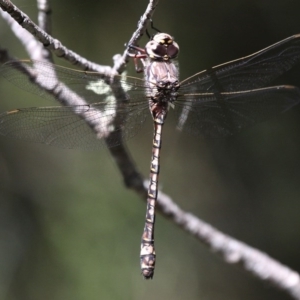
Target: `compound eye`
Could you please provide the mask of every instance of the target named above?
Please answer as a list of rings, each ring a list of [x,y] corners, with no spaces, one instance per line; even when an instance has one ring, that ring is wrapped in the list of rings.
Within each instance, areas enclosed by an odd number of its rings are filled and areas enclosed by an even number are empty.
[[[178,44],[173,40],[171,36],[163,33],[158,33],[160,34],[155,35],[151,41],[147,43],[145,48],[146,52],[151,59],[163,61],[168,61],[169,59],[173,59],[177,57],[178,56],[179,48]]]
[[[177,57],[179,52],[179,49],[177,45],[173,44],[171,45],[169,45],[167,49],[167,55],[172,59]]]
[[[157,45],[155,49],[153,49],[153,53],[154,52],[156,56],[162,57],[166,55],[166,49],[162,44],[158,44],[160,45]]]
[[[163,59],[163,58],[167,53],[166,47],[162,45],[155,42],[149,42],[146,46],[146,51],[150,58],[155,59]]]

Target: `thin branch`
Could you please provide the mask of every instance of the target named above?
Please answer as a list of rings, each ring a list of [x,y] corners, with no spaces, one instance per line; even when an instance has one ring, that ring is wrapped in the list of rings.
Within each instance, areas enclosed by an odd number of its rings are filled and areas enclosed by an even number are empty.
[[[191,214],[184,211],[177,205],[172,200],[169,196],[159,192],[157,201],[159,210],[181,228],[192,235],[222,257],[225,262],[237,265],[259,279],[272,284],[278,288],[286,292],[295,299],[300,299],[300,278],[298,273],[281,264],[264,253],[257,250],[219,231]],[[106,66],[98,66],[90,62],[71,51],[65,47],[58,41],[54,39],[36,25],[22,12],[8,0],[0,0],[0,7],[11,15],[16,21],[56,54],[65,56],[67,60],[78,65],[83,68],[100,72],[102,74],[112,74],[113,71],[122,72],[128,59],[126,50],[123,55],[114,57],[115,63],[113,69]],[[124,145],[120,145],[109,149],[116,162],[123,176],[126,185],[134,190],[145,200],[147,191],[148,182],[144,183]],[[70,99],[80,101],[75,103],[80,103],[85,99],[78,99],[76,94],[72,96],[65,86],[62,86],[58,81],[55,89],[51,89],[43,84],[43,80],[37,80],[33,77],[38,85],[45,89],[63,102],[74,106],[74,102],[70,103]],[[152,16],[158,1],[150,0],[148,7],[138,23],[138,27],[130,40],[129,44],[136,44],[144,32],[149,20]],[[19,29],[14,29],[15,22],[8,21],[14,32],[23,43],[29,53],[34,50],[27,45],[29,39],[24,39],[24,32],[20,33]],[[7,52],[0,48],[0,60],[9,59]],[[122,91],[118,89],[115,93],[117,99]],[[28,72],[28,76],[34,76],[34,74],[30,74],[30,70],[26,69],[22,72]],[[97,134],[97,128],[94,123],[89,125],[94,128]],[[82,117],[89,123],[88,117],[83,115]],[[34,49],[38,44],[32,44]],[[64,95],[64,91],[68,91]]]
[[[95,71],[99,73],[107,76],[112,74],[112,69],[108,66],[102,66],[95,63],[91,62],[65,47],[59,40],[55,39],[48,34],[43,30],[36,25],[29,17],[15,6],[11,1],[7,0],[0,0],[0,7],[4,11],[8,13],[17,23],[29,32],[39,41],[47,48],[51,50],[57,57],[62,57],[71,63],[85,70]]]
[[[48,34],[51,34],[51,29],[52,31],[51,24],[51,9],[50,4],[48,0],[37,0],[38,16],[38,26]],[[48,61],[53,63],[53,59],[52,54],[50,50],[44,47],[43,46],[43,50],[41,53],[42,58],[43,56],[43,60]],[[32,38],[34,37],[31,34]],[[42,46],[40,42],[39,44]]]
[[[58,40],[50,36],[47,32],[47,23],[45,26],[46,31],[37,26],[26,14],[19,9],[9,0],[0,0],[0,7],[6,12],[20,25],[30,33],[47,48],[54,52],[55,56],[61,57],[84,70],[95,71],[107,75],[116,73],[114,72],[122,73],[128,60],[127,48],[124,52],[120,59],[115,61],[113,70],[108,66],[101,66],[85,59],[76,53],[66,47]],[[138,23],[137,29],[132,36],[128,43],[129,44],[136,44],[138,40],[142,37],[147,27],[149,21],[153,15],[158,2],[158,0],[150,0],[145,12]],[[44,11],[48,19],[48,16],[50,11],[47,2],[43,0],[39,0],[38,5],[39,11]],[[46,22],[45,16],[41,17],[41,13],[39,13],[39,22]]]
[[[123,143],[118,146],[109,148],[110,152],[118,166],[123,177],[124,183],[127,187],[132,189],[140,195],[144,201],[146,201],[147,195],[147,187],[144,187],[143,183],[144,179],[141,174],[137,170],[135,164],[132,159],[130,155],[126,149]],[[129,41],[128,45],[132,44],[136,44],[143,35],[147,27],[149,21],[152,17],[154,13],[156,7],[158,3],[158,0],[149,0],[149,3],[144,13],[141,17],[136,30]],[[120,55],[114,55],[114,60],[113,73],[122,73],[125,67],[129,57],[126,49],[121,57]]]
[[[11,16],[4,12],[0,10],[0,13],[2,17],[7,23],[8,24],[15,35],[19,40],[22,44],[28,54],[30,54],[30,58],[38,60],[43,60],[44,56],[43,52],[47,52],[41,43],[36,40],[29,32],[21,27]]]
[[[136,45],[138,41],[143,35],[147,28],[148,24],[152,17],[154,13],[156,7],[158,3],[158,0],[149,0],[149,3],[144,13],[141,17],[138,23],[136,31],[135,31],[127,44],[128,45]],[[122,58],[117,61],[116,62],[113,68],[116,72],[121,73],[122,73],[129,58],[127,50],[127,48],[124,52]]]
[[[140,193],[146,192],[144,190],[142,176],[137,171],[134,163],[121,140],[120,145],[109,149],[123,175],[125,185],[128,187],[134,188]],[[47,81],[42,79],[42,74],[39,75],[41,79],[36,78],[36,75],[27,70],[29,78],[55,97],[62,105],[85,105],[86,103],[83,99],[71,91],[64,85],[58,81],[54,82],[55,74],[51,76],[52,79],[51,86],[48,86]],[[25,30],[15,22],[15,20],[9,15],[0,11],[1,15],[11,27],[14,33],[18,38],[26,49],[29,56],[34,60],[44,60],[45,54],[45,48],[36,40],[34,36]],[[86,117],[86,122],[95,132],[97,136],[104,136],[106,135],[102,132],[104,126],[96,126],[91,119],[90,121],[87,114]],[[41,29],[30,20],[28,16],[26,16],[28,23],[32,24],[37,36]],[[125,99],[121,96],[125,92],[120,88],[118,91],[114,90],[115,96],[120,99]],[[15,16],[20,15],[24,16],[26,15],[11,3],[18,14],[10,13]],[[114,55],[114,61],[115,65],[119,65],[118,60],[123,58],[119,55]],[[105,69],[104,74],[110,74],[114,73],[110,67],[104,67]],[[92,69],[102,73],[103,69],[103,66],[92,68]],[[49,37],[45,31],[43,35],[48,36],[48,40],[54,40],[50,35]],[[0,0],[0,5],[4,1]],[[57,88],[53,89],[54,84]],[[86,68],[85,64],[82,68]],[[100,132],[96,130],[100,128]],[[79,115],[84,118],[84,115]]]
[[[158,195],[158,201],[161,212],[181,228],[209,247],[214,252],[218,254],[226,263],[236,265],[248,272],[258,279],[271,284],[277,288],[284,291],[295,299],[300,299],[300,277],[298,273],[277,261],[266,254],[239,241],[223,233],[212,226],[191,214],[184,211],[167,195],[160,191]],[[146,180],[145,187],[149,184]]]
[[[37,0],[38,14],[38,24],[40,28],[46,32],[46,33],[51,34],[51,14],[52,12],[49,1],[47,0]]]

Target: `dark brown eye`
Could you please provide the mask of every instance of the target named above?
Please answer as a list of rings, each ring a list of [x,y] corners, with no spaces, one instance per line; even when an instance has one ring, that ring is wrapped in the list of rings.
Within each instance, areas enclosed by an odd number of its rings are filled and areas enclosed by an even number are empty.
[[[150,59],[161,61],[168,61],[177,57],[178,56],[179,48],[178,44],[174,41],[170,35],[164,33],[160,33],[156,35],[155,35],[152,40],[147,43],[145,49],[147,54]]]
[[[178,47],[177,47],[173,44],[171,45],[169,45],[167,49],[167,54],[170,58],[174,58],[177,57],[179,51]]]
[[[153,48],[153,53],[160,57],[162,57],[167,54],[167,50],[166,47],[160,44],[159,45],[158,44],[154,50]]]

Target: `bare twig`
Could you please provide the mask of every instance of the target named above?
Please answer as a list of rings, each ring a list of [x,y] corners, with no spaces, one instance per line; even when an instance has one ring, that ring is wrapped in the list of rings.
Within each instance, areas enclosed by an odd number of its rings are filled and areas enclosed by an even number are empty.
[[[0,10],[0,13],[2,17],[7,23],[8,24],[15,35],[19,40],[22,44],[25,49],[32,59],[41,60],[45,57],[43,53],[47,51],[40,42],[37,41],[28,31],[24,29],[11,17],[6,13]]]
[[[46,33],[51,34],[51,9],[50,4],[48,0],[37,0],[38,14],[38,23],[39,27],[45,31]]]
[[[62,57],[71,63],[85,70],[95,71],[99,73],[104,75],[108,75],[112,74],[111,67],[107,66],[101,66],[92,62],[91,62],[65,47],[59,40],[53,38],[40,28],[24,13],[15,6],[11,1],[7,0],[0,0],[0,7],[4,11],[8,13],[17,23],[29,32],[39,41],[47,48],[54,52],[55,56]]]
[[[134,32],[127,45],[136,45],[138,41],[143,35],[146,30],[147,26],[153,15],[156,7],[158,3],[158,0],[149,0],[149,3],[146,9],[146,10],[140,19],[138,23],[136,31]],[[119,73],[122,73],[129,58],[128,54],[126,49],[121,58],[121,59],[117,60],[115,64],[113,69]]]
[[[300,278],[298,273],[281,264],[267,255],[219,231],[191,214],[184,211],[171,200],[173,199],[159,191],[158,198],[158,207],[161,212],[184,230],[194,236],[200,241],[208,246],[215,252],[219,254],[225,262],[237,265],[249,272],[257,278],[263,281],[271,283],[279,289],[286,291],[289,295],[295,299],[300,299]],[[49,29],[46,24],[48,23],[47,16],[48,8],[46,3],[40,0],[39,4],[42,11],[45,10],[45,15],[41,14],[41,18],[40,22],[45,30],[43,30],[36,25],[22,12],[8,0],[0,0],[0,6],[3,10],[8,12],[18,23],[49,49],[59,56],[63,56],[68,60],[84,69],[94,70],[104,74],[112,74],[115,72],[122,73],[128,59],[126,50],[122,56],[115,56],[115,61],[113,69],[107,66],[99,66],[88,61],[72,51],[63,46],[58,40],[54,39],[46,33]],[[109,149],[116,162],[123,176],[126,185],[134,190],[145,200],[148,183],[143,181],[142,177],[138,172],[129,154],[123,144]],[[44,85],[42,80],[34,80],[38,85],[51,93],[63,103],[70,105],[85,103],[83,99],[78,98],[76,94],[74,95],[57,81],[55,90]],[[26,36],[19,26],[2,13],[2,15],[8,22],[16,35],[30,54],[34,53],[36,49],[40,49],[36,52],[41,52],[43,47],[30,36]],[[157,4],[158,0],[150,0],[148,7],[138,23],[138,27],[128,44],[136,44],[143,34]],[[5,50],[0,49],[0,60],[4,60],[9,58]],[[82,116],[97,134],[97,125],[90,123],[87,116],[83,115]],[[122,90],[114,91],[117,99]],[[22,71],[28,73],[28,77],[33,76],[28,69]],[[63,91],[67,91],[67,96]],[[72,102],[68,102],[70,98]]]
[[[50,3],[46,0],[37,0],[38,14],[38,26],[48,34],[51,34],[51,10]],[[43,47],[43,49],[41,52],[41,56],[43,56],[44,60],[48,61],[53,62],[53,60],[52,55],[50,50]],[[32,38],[34,37],[31,34]],[[43,46],[40,44],[39,42],[40,46]]]
[[[147,196],[147,187],[143,187],[143,178],[139,172],[136,169],[135,165],[128,152],[125,148],[123,142],[119,146],[113,147],[109,149],[111,154],[114,158],[123,176],[124,182],[127,187],[131,188],[137,192],[145,201]],[[136,30],[129,41],[128,45],[132,44],[136,44],[139,39],[141,38],[147,27],[148,23],[152,16],[154,12],[158,2],[158,0],[149,0],[149,3],[144,13],[140,19]],[[128,54],[126,49],[122,56],[114,56],[114,61],[113,72],[122,73],[128,61]]]
[[[277,288],[283,290],[293,298],[296,299],[300,299],[300,277],[298,273],[275,260],[266,254],[243,243],[225,234],[191,214],[184,211],[177,205],[172,200],[169,196],[159,191],[158,200],[160,210],[164,215],[169,217],[176,224],[184,230],[194,236],[200,241],[210,247],[211,250],[216,253],[227,263],[237,265],[257,278],[263,281],[271,284]],[[145,187],[148,186],[148,182],[145,182]]]
[[[100,66],[89,61],[63,46],[61,42],[47,34],[47,24],[44,25],[45,30],[43,30],[38,26],[24,13],[20,10],[9,0],[0,0],[0,8],[10,14],[13,19],[29,32],[48,49],[52,50],[54,54],[67,60],[71,63],[78,66],[83,69],[86,70],[96,71],[103,74],[110,74],[115,72],[122,73],[128,60],[127,49],[121,58],[115,61],[115,64],[112,71],[109,66]],[[138,27],[127,44],[136,44],[138,40],[142,37],[157,5],[158,0],[150,0],[146,10],[138,23]],[[46,15],[49,13],[48,5],[44,2],[40,0],[38,4],[39,10],[44,10]],[[39,15],[39,22],[44,22],[45,17],[41,17],[41,12]]]
[[[120,145],[109,149],[119,167],[124,179],[126,186],[137,189],[141,194],[144,189],[143,186],[143,178],[136,170],[135,166],[130,156],[127,152],[122,142],[120,140]],[[36,40],[34,36],[17,24],[11,16],[1,11],[0,10],[1,15],[11,27],[13,31],[25,48],[31,59],[43,61],[47,54],[47,52],[43,46]],[[87,103],[80,97],[71,91],[64,85],[58,81],[54,82],[55,74],[52,75],[51,86],[48,86],[47,81],[38,78],[27,69],[29,78],[55,97],[59,101],[64,105],[83,105]],[[86,122],[95,132],[97,136],[103,136],[103,132],[97,131],[97,128],[102,130],[103,126],[95,126],[92,120],[89,120],[88,115],[84,116],[77,111],[82,118],[87,117]],[[41,29],[30,20],[28,16],[27,16],[11,3],[18,15],[26,16],[28,23],[32,24],[32,28],[35,30],[37,37]],[[104,74],[111,76],[114,73],[110,67],[97,66],[91,70],[98,70],[98,72],[104,71]],[[119,65],[118,60],[123,58],[119,55],[114,55],[114,61],[115,65]],[[122,91],[120,88],[118,91],[114,90],[115,95],[120,98],[122,97]],[[45,31],[44,34],[50,40],[54,40],[50,35],[49,37]],[[0,0],[0,5],[4,1]],[[56,88],[52,89],[55,84]],[[82,68],[86,68],[85,64]],[[47,70],[48,74],[51,70]],[[39,74],[41,78],[43,74]]]

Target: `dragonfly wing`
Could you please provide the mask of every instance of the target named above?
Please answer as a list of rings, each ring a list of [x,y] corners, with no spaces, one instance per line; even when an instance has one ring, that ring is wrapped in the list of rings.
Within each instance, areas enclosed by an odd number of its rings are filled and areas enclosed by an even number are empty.
[[[217,93],[207,93],[187,95],[178,98],[178,102],[175,104],[180,110],[180,114],[178,126],[179,131],[185,129],[194,134],[198,135],[202,134],[210,138],[214,138],[231,135],[241,130],[258,122],[264,121],[286,111],[296,105],[300,103],[300,92],[298,88],[290,86],[275,86],[273,87],[265,88],[246,91]]]
[[[100,73],[94,72],[81,71],[60,66],[47,62],[31,60],[23,60],[19,61],[10,61],[2,65],[0,69],[0,76],[4,77],[14,85],[26,91],[48,99],[58,98],[62,95],[67,98],[71,103],[75,93],[81,101],[74,100],[74,105],[81,105],[95,103],[105,103],[108,97],[115,95],[116,91],[123,89],[125,94],[132,93],[135,95],[134,99],[140,100],[139,96],[144,97],[145,93],[144,88],[144,81],[138,78],[126,76],[126,74],[122,75],[115,75],[113,79]],[[128,99],[124,97],[126,101]]]
[[[180,90],[183,93],[227,92],[244,91],[263,87],[270,82],[291,68],[300,61],[300,35],[299,34],[290,37],[266,48],[251,55],[235,60],[213,67],[196,74],[182,82]]]
[[[114,146],[120,144],[120,138],[130,138],[136,134],[138,130],[131,130],[133,125],[137,123],[142,124],[148,113],[148,109],[139,109],[137,114],[135,107],[128,106],[117,112],[118,123],[118,127],[114,127],[116,115],[115,107],[107,107],[104,112],[98,109],[97,105],[82,105],[84,106],[60,107],[48,107],[19,109],[7,112],[0,115],[0,135],[6,136],[23,140],[51,145],[63,148],[75,148],[91,150],[95,150],[105,145]]]
[[[62,107],[54,107],[17,109],[0,115],[0,134],[31,141],[44,143],[65,148],[79,148],[96,149],[107,143],[111,146],[120,144],[120,138],[127,139],[135,135],[143,123],[148,113],[148,102],[145,96],[144,81],[138,78],[122,76],[115,76],[108,85],[108,79],[101,74],[94,72],[84,72],[57,66],[47,62],[26,60],[28,61],[12,61],[3,65],[0,70],[0,74],[17,86],[27,91],[45,98],[57,98],[63,103],[72,104],[72,106]]]

